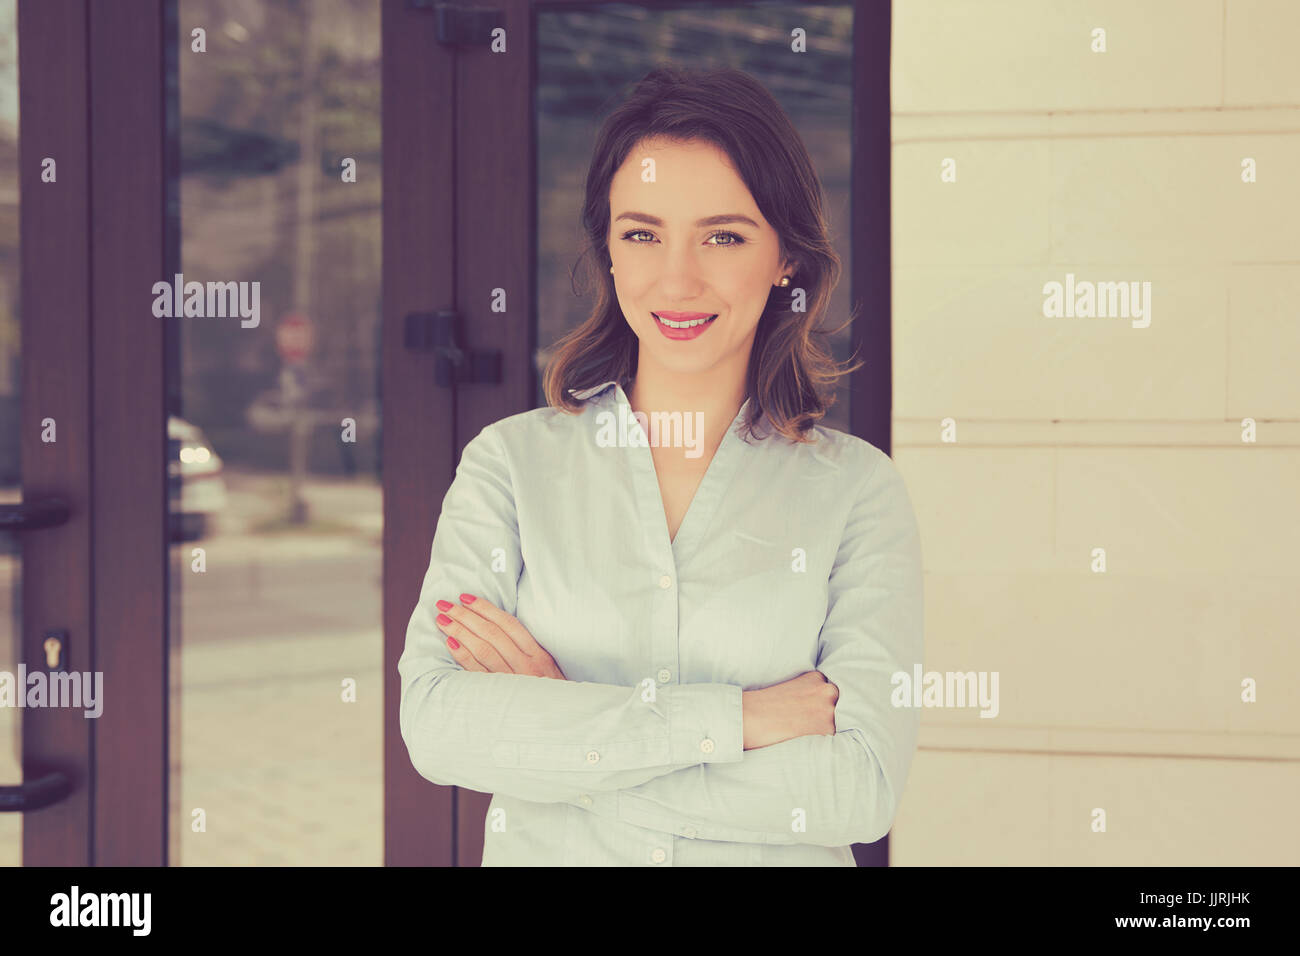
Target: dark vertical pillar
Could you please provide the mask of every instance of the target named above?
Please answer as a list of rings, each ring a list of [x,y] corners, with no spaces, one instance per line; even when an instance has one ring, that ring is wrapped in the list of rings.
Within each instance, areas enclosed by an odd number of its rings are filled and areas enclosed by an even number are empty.
[[[45,630],[65,630],[68,669],[93,670],[92,513],[86,506],[91,497],[90,291],[88,42],[86,0],[20,0],[17,9],[20,113],[19,154],[21,289],[21,402],[19,422],[23,500],[58,497],[70,504],[72,514],[64,525],[22,534],[22,627],[19,658],[29,669],[43,668]],[[95,804],[91,756],[95,722],[71,708],[35,708],[22,711],[23,778],[27,782],[59,769],[72,780],[72,792],[60,802],[23,816],[23,863],[28,866],[86,866],[93,863],[91,821]]]
[[[451,307],[454,301],[454,261],[452,95],[453,54],[437,42],[433,7],[420,8],[404,0],[385,0],[382,11],[383,236],[381,390],[383,483],[384,757],[385,863],[390,866],[454,865],[455,788],[434,786],[415,771],[399,730],[400,680],[396,667],[405,643],[405,633],[429,560],[432,536],[442,501],[454,475],[458,452],[451,392],[434,384],[434,353],[405,349],[403,342],[404,315]]]
[[[86,3],[90,86],[90,368],[92,477],[91,490],[94,648],[95,668],[103,671],[103,715],[94,722],[93,863],[99,866],[158,866],[167,864],[168,790],[168,516],[164,338],[168,321],[152,316],[153,287],[164,275],[164,0],[133,0],[129,17],[115,4]]]
[[[853,433],[890,454],[891,448],[892,393],[891,286],[891,108],[890,97],[891,3],[874,0],[855,0],[854,8],[852,157],[852,236],[851,291],[854,304],[860,309],[859,318],[851,324],[851,354],[858,354],[866,363],[850,376],[850,420]],[[861,866],[888,866],[888,835],[875,843],[854,845],[855,858]]]

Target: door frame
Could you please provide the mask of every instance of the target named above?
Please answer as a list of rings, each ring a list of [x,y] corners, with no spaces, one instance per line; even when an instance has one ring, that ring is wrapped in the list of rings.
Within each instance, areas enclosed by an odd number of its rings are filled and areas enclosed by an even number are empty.
[[[72,507],[66,524],[22,535],[22,613],[19,660],[31,669],[42,666],[44,632],[65,628],[68,670],[103,672],[102,716],[89,720],[77,708],[29,708],[21,712],[23,780],[60,769],[72,780],[71,792],[57,803],[23,815],[24,866],[156,866],[167,864],[168,600],[164,325],[151,315],[151,287],[164,273],[163,0],[136,0],[127,18],[110,5],[82,0],[19,0],[21,344],[21,448],[23,501],[59,496]],[[42,182],[44,159],[55,160],[56,181]],[[44,420],[54,419],[56,441],[43,441]]]
[[[590,0],[508,0],[458,5],[500,11],[511,56],[496,56],[481,46],[440,44],[431,0],[385,0],[383,8],[384,250],[384,440],[385,483],[384,544],[386,862],[390,865],[478,865],[482,855],[484,823],[490,795],[431,784],[413,769],[398,726],[400,683],[397,668],[410,615],[428,563],[433,530],[461,450],[485,425],[533,407],[536,344],[535,41],[537,11],[596,7]],[[890,216],[890,98],[891,4],[885,0],[854,0],[852,255],[845,272],[860,316],[850,327],[851,348],[869,361],[848,380],[852,432],[889,453],[892,410]],[[464,318],[464,348],[500,351],[504,383],[440,388],[433,383],[435,357],[403,347],[403,324],[407,313],[455,307]],[[853,847],[859,865],[888,865],[888,836],[875,843]],[[492,288],[505,288],[508,311],[494,314],[488,305]],[[639,0],[638,7],[682,6],[665,0]],[[395,414],[396,408],[420,408],[420,415]]]
[[[432,785],[415,771],[400,733],[399,708],[401,685],[397,665],[404,647],[406,630],[429,560],[433,530],[463,442],[458,436],[455,392],[436,386],[434,354],[404,347],[405,315],[452,307],[455,302],[453,142],[445,135],[454,113],[448,90],[455,90],[455,59],[439,47],[433,13],[402,0],[385,0],[381,9],[382,255],[381,406],[382,410],[383,520],[384,859],[387,866],[454,865],[456,789]],[[399,409],[418,410],[418,414],[398,414]]]

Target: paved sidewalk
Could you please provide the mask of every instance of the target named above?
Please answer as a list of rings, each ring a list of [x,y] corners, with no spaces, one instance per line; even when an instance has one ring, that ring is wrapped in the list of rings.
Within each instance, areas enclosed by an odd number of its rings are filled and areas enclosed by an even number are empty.
[[[383,840],[382,719],[382,634],[377,630],[353,635],[257,640],[193,646],[184,650],[183,673],[194,678],[181,685],[179,715],[184,766],[171,768],[180,785],[173,788],[174,865],[382,865]],[[342,679],[355,678],[357,703],[341,702]],[[206,832],[192,832],[194,808],[206,811]]]

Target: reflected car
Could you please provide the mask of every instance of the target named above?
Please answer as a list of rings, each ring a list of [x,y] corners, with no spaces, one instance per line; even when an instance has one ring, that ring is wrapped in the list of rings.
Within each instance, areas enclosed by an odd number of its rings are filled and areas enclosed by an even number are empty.
[[[168,420],[168,485],[171,537],[173,541],[197,540],[211,532],[215,515],[225,508],[227,498],[222,461],[200,428],[173,414]]]

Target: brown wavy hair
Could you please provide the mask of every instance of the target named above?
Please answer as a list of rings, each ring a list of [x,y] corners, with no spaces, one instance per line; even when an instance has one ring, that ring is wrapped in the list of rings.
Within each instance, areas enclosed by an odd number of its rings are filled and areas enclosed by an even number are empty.
[[[742,428],[751,436],[761,414],[773,430],[796,442],[812,441],[803,434],[821,419],[834,402],[834,383],[863,364],[841,367],[819,339],[833,335],[855,320],[857,308],[844,324],[830,333],[818,327],[843,268],[828,236],[822,188],[801,137],[771,94],[753,76],[735,69],[695,70],[662,65],[648,73],[600,127],[587,177],[581,221],[587,237],[570,281],[584,261],[597,293],[591,316],[556,342],[542,383],[548,404],[576,414],[583,406],[567,392],[614,380],[625,383],[636,375],[638,340],[623,316],[616,297],[608,244],[610,182],[632,149],[645,138],[708,142],[725,152],[779,238],[781,259],[796,263],[789,287],[772,287],[756,329],[747,374],[746,393],[751,402]],[[792,312],[795,293],[804,292],[807,311]]]

